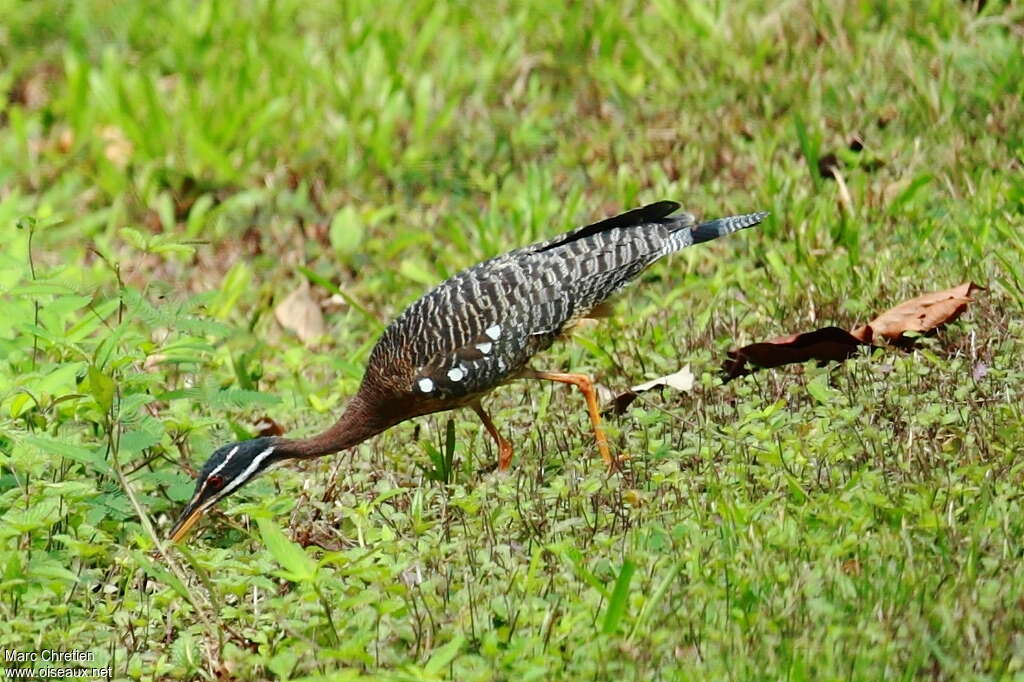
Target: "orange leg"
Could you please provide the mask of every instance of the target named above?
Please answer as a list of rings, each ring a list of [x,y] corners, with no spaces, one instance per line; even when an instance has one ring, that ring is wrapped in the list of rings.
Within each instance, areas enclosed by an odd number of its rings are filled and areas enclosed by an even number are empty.
[[[573,384],[579,388],[585,397],[598,449],[607,466],[611,469],[616,469],[619,463],[611,456],[605,435],[601,425],[601,421],[596,392],[589,377],[580,374],[542,372],[531,370],[523,376],[564,383]]]
[[[498,447],[499,451],[498,469],[503,471],[509,468],[513,453],[513,449],[511,443],[502,437],[488,414],[484,409],[480,401],[476,400],[471,406],[483,423],[488,432],[495,441]]]

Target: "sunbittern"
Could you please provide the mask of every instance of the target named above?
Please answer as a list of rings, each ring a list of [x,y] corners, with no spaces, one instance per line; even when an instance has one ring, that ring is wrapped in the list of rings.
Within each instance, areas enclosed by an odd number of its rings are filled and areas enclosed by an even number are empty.
[[[400,422],[419,416],[462,407],[472,407],[497,445],[500,470],[509,467],[513,446],[502,437],[480,401],[493,388],[520,376],[577,385],[586,400],[598,450],[608,466],[616,466],[602,430],[595,391],[586,375],[536,371],[527,367],[528,361],[583,319],[601,314],[601,305],[654,262],[667,254],[759,224],[767,214],[763,212],[722,218],[697,224],[691,214],[670,215],[681,206],[673,201],[660,201],[482,262],[445,281],[412,304],[388,326],[373,349],[360,388],[336,423],[321,434],[303,439],[264,437],[223,446],[214,452],[199,474],[194,495],[170,532],[171,540],[181,540],[209,508],[273,465],[286,460],[312,458],[346,450]]]

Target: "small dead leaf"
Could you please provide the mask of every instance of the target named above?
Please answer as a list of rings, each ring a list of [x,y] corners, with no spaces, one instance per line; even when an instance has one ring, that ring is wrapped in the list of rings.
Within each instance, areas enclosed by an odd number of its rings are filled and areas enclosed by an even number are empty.
[[[980,362],[976,363],[972,371],[972,376],[975,381],[979,381],[987,375],[989,371],[989,367],[983,362],[978,361]]]
[[[343,311],[351,306],[340,294],[334,293],[322,303],[323,310],[330,313]]]
[[[834,152],[830,152],[818,158],[818,168],[819,176],[826,179],[834,179],[836,171],[841,167],[841,163]]]
[[[159,365],[167,359],[167,355],[158,353],[147,356],[143,364],[143,371],[148,372],[155,372],[159,370]]]
[[[850,215],[855,215],[855,211],[851,194],[845,181],[844,177],[839,168],[832,168],[832,177],[836,180],[838,191],[838,202],[840,209]]]
[[[885,129],[889,124],[898,117],[898,110],[892,105],[886,105],[878,114],[876,121],[876,125],[881,129]]]
[[[303,343],[308,345],[323,336],[326,332],[326,327],[320,306],[311,295],[309,283],[305,281],[274,308],[274,316],[283,327],[295,333]]]
[[[355,543],[345,541],[330,531],[317,527],[313,529],[305,531],[299,536],[293,539],[302,547],[318,547],[324,550],[337,552],[352,548]]]
[[[608,403],[602,412],[602,416],[618,416],[624,414],[631,404],[635,401],[638,396],[636,392],[629,390],[621,393],[615,396]]]
[[[659,387],[666,386],[682,392],[690,391],[693,387],[695,378],[688,364],[676,372],[631,387],[632,391],[640,393]]]
[[[66,154],[71,151],[74,145],[75,137],[73,130],[65,124],[56,128],[55,135],[55,147],[58,152],[62,154]]]
[[[285,434],[285,429],[271,417],[264,415],[254,425],[258,437],[281,436]]]
[[[45,62],[30,71],[22,77],[16,80],[10,90],[9,98],[12,103],[20,104],[30,111],[36,111],[42,109],[49,104],[51,97],[51,86],[60,79],[60,69],[55,65]]]
[[[598,403],[603,405],[612,402],[616,396],[612,390],[603,384],[599,383],[595,383],[594,388],[597,394]]]
[[[104,153],[105,157],[113,164],[123,170],[131,160],[134,148],[121,129],[116,126],[110,125],[102,128],[99,133],[99,137],[105,142]]]
[[[605,409],[603,414],[610,415],[622,415],[636,399],[640,393],[667,386],[681,392],[687,392],[692,390],[695,378],[688,364],[678,371],[634,386],[611,399]]]
[[[972,294],[986,289],[970,281],[949,289],[926,294],[907,301],[881,314],[866,325],[854,329],[851,334],[859,340],[870,343],[878,337],[892,342],[901,341],[906,332],[926,333],[955,320],[965,311],[968,304],[973,301]]]
[[[847,331],[834,326],[830,326],[810,332],[781,337],[764,342],[751,344],[728,352],[729,359],[723,368],[728,379],[749,373],[746,368],[748,364],[766,368],[815,360],[823,363],[830,361],[843,361],[856,353],[857,348],[865,343]]]

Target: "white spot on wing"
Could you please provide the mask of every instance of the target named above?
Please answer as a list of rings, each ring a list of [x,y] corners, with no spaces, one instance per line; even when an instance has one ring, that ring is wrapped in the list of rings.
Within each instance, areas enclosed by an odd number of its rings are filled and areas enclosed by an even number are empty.
[[[498,340],[500,336],[501,332],[501,325],[493,325],[485,330],[485,334],[493,340]]]
[[[463,379],[465,373],[461,367],[456,367],[448,370],[448,378],[452,381],[457,382]]]
[[[476,345],[476,347],[482,354],[487,355],[492,350],[493,344],[490,342],[485,342]]]
[[[420,379],[417,384],[421,392],[426,393],[431,392],[434,388],[434,382],[429,378],[425,377]]]

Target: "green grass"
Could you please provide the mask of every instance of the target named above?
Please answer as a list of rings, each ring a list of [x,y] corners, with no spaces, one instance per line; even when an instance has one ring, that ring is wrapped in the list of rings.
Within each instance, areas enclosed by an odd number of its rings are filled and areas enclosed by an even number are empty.
[[[621,3],[255,2],[0,2],[0,594],[0,649],[89,651],[118,678],[565,680],[592,679],[1010,679],[1024,675],[1024,510],[1021,503],[1024,381],[1024,175],[1024,56],[1019,43],[1024,14],[1010,3],[740,2]],[[442,278],[491,255],[604,215],[666,197],[704,216],[770,209],[765,225],[655,265],[617,306],[617,317],[538,358],[537,368],[584,370],[615,391],[690,364],[698,380],[692,393],[646,393],[608,427],[615,451],[632,457],[625,472],[608,477],[595,456],[582,400],[566,388],[519,382],[489,399],[517,454],[510,476],[486,473],[498,454],[471,412],[439,415],[396,427],[348,454],[280,469],[230,498],[166,564],[154,545],[192,490],[188,473],[222,442],[251,434],[264,414],[300,435],[326,427],[354,391],[380,325]],[[779,368],[722,384],[717,371],[729,347],[832,324],[848,328],[909,297],[970,279],[990,287],[962,320],[908,352],[876,350],[839,366]],[[328,335],[308,348],[274,322],[273,308],[306,279],[325,306]],[[842,184],[818,170],[838,161]]]

